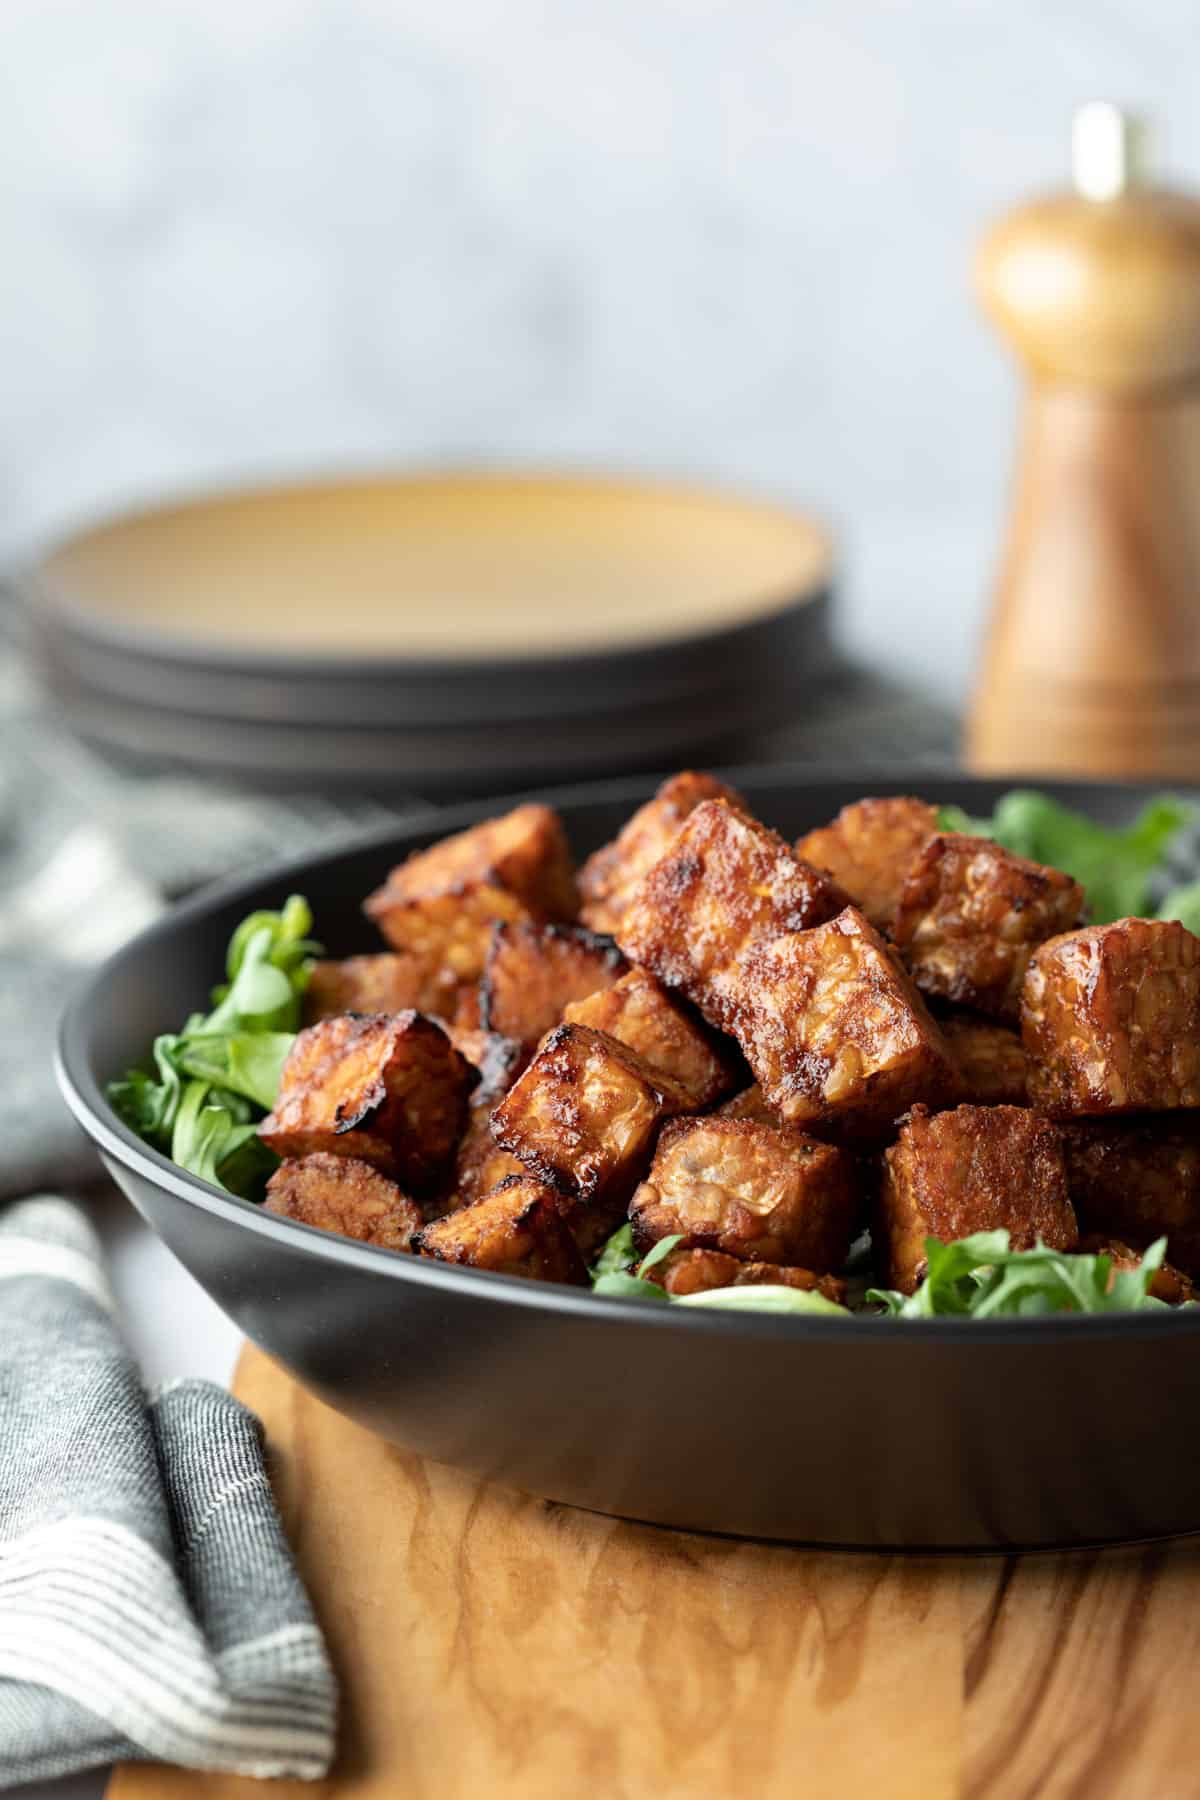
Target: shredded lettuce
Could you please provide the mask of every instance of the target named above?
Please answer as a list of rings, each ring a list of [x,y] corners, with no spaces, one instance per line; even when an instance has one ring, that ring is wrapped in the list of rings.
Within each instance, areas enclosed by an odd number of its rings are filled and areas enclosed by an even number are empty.
[[[257,1195],[276,1160],[257,1137],[257,1121],[274,1104],[282,1068],[300,1025],[303,993],[319,946],[309,938],[313,916],[306,900],[291,895],[280,912],[258,911],[240,923],[229,942],[225,983],[213,991],[211,1013],[191,1015],[179,1033],[159,1035],[153,1046],[153,1069],[133,1069],[108,1085],[108,1100],[125,1123],[191,1173],[243,1196]]]
[[[1034,1316],[1061,1312],[1104,1313],[1163,1307],[1167,1304],[1149,1293],[1149,1285],[1166,1254],[1166,1238],[1160,1238],[1145,1251],[1137,1270],[1115,1270],[1108,1254],[1063,1253],[1040,1244],[1034,1250],[1012,1251],[1007,1230],[983,1232],[946,1244],[934,1237],[926,1238],[927,1276],[910,1297],[892,1290],[868,1289],[865,1300],[881,1305],[893,1318]]]

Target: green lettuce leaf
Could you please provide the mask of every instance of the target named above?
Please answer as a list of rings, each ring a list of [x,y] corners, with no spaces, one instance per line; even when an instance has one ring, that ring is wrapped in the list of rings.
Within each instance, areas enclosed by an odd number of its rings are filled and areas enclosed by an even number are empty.
[[[850,1317],[848,1310],[818,1292],[764,1284],[760,1286],[729,1287],[705,1291],[690,1295],[674,1297],[674,1304],[711,1310],[725,1310],[836,1316],[843,1319]]]
[[[1161,920],[1178,920],[1190,931],[1200,934],[1200,881],[1175,887],[1167,894],[1159,908],[1156,916]]]
[[[866,1298],[897,1318],[1030,1316],[1061,1312],[1106,1313],[1165,1306],[1148,1292],[1150,1281],[1166,1255],[1166,1239],[1159,1239],[1146,1250],[1137,1269],[1113,1271],[1112,1259],[1106,1254],[1063,1253],[1039,1244],[1034,1250],[1012,1251],[1008,1231],[981,1232],[945,1245],[933,1236],[925,1240],[928,1274],[913,1296],[906,1296],[892,1290],[868,1289]]]

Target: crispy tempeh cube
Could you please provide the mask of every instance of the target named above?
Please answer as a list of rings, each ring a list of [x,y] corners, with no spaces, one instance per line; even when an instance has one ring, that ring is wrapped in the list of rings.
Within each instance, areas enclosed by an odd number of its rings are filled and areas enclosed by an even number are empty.
[[[802,1135],[743,1120],[680,1119],[664,1127],[650,1171],[629,1206],[635,1244],[642,1253],[663,1237],[679,1233],[688,1247],[715,1249],[748,1262],[792,1264],[822,1272],[840,1268],[848,1252],[856,1205],[853,1160],[847,1151]]]
[[[598,931],[615,934],[635,887],[668,849],[688,815],[704,800],[720,799],[742,808],[741,795],[711,775],[685,770],[664,782],[653,798],[634,813],[614,841],[592,855],[580,871],[579,886],[583,901],[580,914],[583,923]]]
[[[974,1103],[984,1105],[1027,1105],[1026,1058],[1019,1034],[1009,1027],[965,1014],[943,1016],[939,1022],[964,1081],[967,1096]]]
[[[903,882],[921,847],[939,830],[937,809],[915,797],[865,798],[843,808],[831,823],[800,837],[795,847],[796,856],[816,867],[828,871],[876,928],[889,932],[894,922]]]
[[[988,839],[950,833],[932,837],[918,854],[902,887],[892,934],[919,989],[1006,1021],[1018,1022],[1023,979],[1032,951],[1050,937],[1073,930],[1084,918],[1084,894],[1079,884],[1063,873],[1012,854]]]
[[[481,977],[494,921],[523,919],[569,921],[577,912],[577,897],[569,848],[559,816],[545,805],[527,804],[417,853],[391,871],[385,884],[367,899],[364,909],[395,949],[418,959],[427,980],[421,996],[424,1010],[453,1014],[459,989]]]
[[[1065,1145],[1069,1189],[1083,1230],[1115,1237],[1141,1248],[1165,1234],[1172,1262],[1200,1276],[1200,1116],[1177,1112],[1164,1117],[1121,1118],[1083,1118],[1059,1121]]]
[[[681,990],[717,1029],[730,1029],[725,989],[735,966],[751,949],[782,934],[801,931],[831,918],[845,903],[845,896],[828,876],[797,860],[779,835],[723,801],[705,801],[692,812],[670,848],[639,885],[628,906],[617,940],[632,962],[648,968],[664,985]]]
[[[476,1074],[436,1022],[411,1011],[388,1015],[341,1015],[301,1030],[285,1063],[274,1110],[259,1126],[259,1137],[281,1158],[297,1158],[320,1152],[363,1159],[421,1193],[436,1182],[453,1151],[465,1121],[468,1095]]]
[[[427,1257],[534,1280],[585,1285],[588,1279],[585,1265],[562,1213],[555,1191],[526,1174],[509,1178],[482,1198],[426,1226],[414,1240],[414,1248]]]
[[[420,1206],[374,1166],[354,1157],[317,1153],[282,1163],[268,1181],[264,1208],[271,1213],[388,1249],[407,1251],[424,1220]]]
[[[1023,993],[1022,1036],[1029,1063],[1028,1088],[1031,1103],[1057,1116],[1200,1107],[1200,940],[1179,923],[1128,918],[1061,936],[1041,946],[1031,960]]]
[[[492,1114],[492,1130],[498,1144],[516,1155],[533,1173],[565,1194],[586,1201],[629,1197],[650,1160],[656,1128],[663,1118],[689,1109],[691,1096],[614,1037],[572,1023],[559,1027],[545,1038],[531,1064]]]
[[[512,1085],[524,1064],[525,1058],[521,1043],[495,1032],[446,1024],[444,1028],[455,1048],[478,1071],[479,1081],[471,1095],[471,1108],[490,1108]]]
[[[831,1274],[820,1275],[798,1267],[762,1262],[745,1262],[719,1251],[681,1246],[672,1251],[648,1273],[647,1279],[661,1286],[669,1294],[676,1297],[730,1287],[772,1285],[818,1293],[834,1303],[845,1304],[846,1282]]]
[[[1032,1249],[1039,1240],[1053,1248],[1070,1251],[1078,1241],[1078,1227],[1069,1196],[1062,1137],[1055,1125],[1027,1108],[962,1106],[936,1115],[916,1106],[885,1155],[879,1207],[879,1240],[887,1261],[890,1285],[904,1292],[913,1293],[927,1270],[926,1237],[948,1242],[982,1231],[1007,1229],[1013,1249]]]
[[[454,1199],[449,1204],[455,1206],[471,1203],[496,1187],[502,1181],[512,1175],[525,1173],[524,1165],[509,1152],[500,1148],[491,1133],[491,1108],[480,1106],[472,1109],[466,1130],[458,1146],[454,1167],[453,1186]]]
[[[717,1110],[715,1116],[733,1119],[744,1119],[778,1128],[784,1125],[779,1111],[766,1102],[760,1084],[755,1082],[726,1101]]]
[[[310,1024],[346,1013],[392,1013],[416,1008],[426,985],[426,977],[418,960],[393,952],[379,954],[355,956],[340,960],[324,960],[314,963],[304,997],[304,1023]]]
[[[578,926],[508,922],[495,925],[480,987],[480,1025],[520,1042],[530,1054],[544,1035],[563,1019],[566,1007],[616,983],[628,966],[613,940]]]
[[[648,1064],[669,1076],[688,1092],[696,1111],[707,1107],[731,1086],[736,1077],[736,1053],[726,1039],[723,1043],[648,971],[635,967],[613,986],[565,1008],[564,1020],[604,1032],[636,1051]]]
[[[958,1096],[962,1084],[944,1037],[891,948],[856,908],[848,907],[833,920],[814,929],[781,936],[745,957],[726,988],[727,1016],[768,1105],[777,1109],[785,1125],[812,1125],[854,1138],[880,1137],[913,1103],[943,1104]]]
[[[1081,1252],[1092,1255],[1105,1254],[1112,1260],[1113,1268],[1109,1281],[1109,1289],[1117,1272],[1132,1271],[1140,1267],[1144,1248],[1138,1249],[1118,1239],[1093,1234],[1082,1238],[1078,1247]],[[1153,1273],[1147,1292],[1169,1305],[1179,1305],[1195,1300],[1194,1286],[1190,1277],[1171,1262],[1165,1262]]]

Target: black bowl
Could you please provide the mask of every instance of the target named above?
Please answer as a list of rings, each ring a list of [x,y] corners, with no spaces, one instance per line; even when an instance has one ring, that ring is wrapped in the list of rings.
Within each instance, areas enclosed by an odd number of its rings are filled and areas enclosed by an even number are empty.
[[[290,890],[308,894],[322,939],[338,955],[374,945],[358,904],[398,857],[497,808],[463,806],[408,830],[377,835],[216,888],[179,907],[92,974],[61,1023],[59,1077],[68,1102],[118,1182],[178,1258],[243,1330],[329,1404],[405,1447],[557,1501],[672,1526],[834,1546],[959,1550],[1084,1545],[1200,1530],[1200,1462],[1183,1452],[1200,1405],[1200,1312],[985,1322],[799,1318],[650,1308],[382,1251],[274,1217],[184,1173],[128,1132],[104,1102],[105,1080],[145,1055],[153,1037],[205,1003],[233,926],[250,908],[277,905]],[[862,794],[912,791],[986,812],[1006,784],[924,774],[899,781],[865,773],[832,780],[775,769],[733,775],[755,809],[790,838]],[[555,794],[580,856],[609,838],[650,787],[630,781]],[[1126,819],[1145,796],[1143,789],[1072,785],[1051,790],[1103,819]]]

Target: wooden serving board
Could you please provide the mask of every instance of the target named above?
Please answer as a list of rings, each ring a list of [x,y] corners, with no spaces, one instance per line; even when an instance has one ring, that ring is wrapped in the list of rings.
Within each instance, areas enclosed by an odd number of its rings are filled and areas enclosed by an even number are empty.
[[[278,1502],[343,1682],[342,1750],[336,1774],[323,1784],[263,1783],[140,1766],[117,1771],[108,1800],[574,1800],[692,1800],[833,1800],[871,1793],[897,1800],[956,1800],[962,1796],[1151,1800],[1200,1794],[1193,1724],[1200,1698],[1200,1548],[1190,1544],[1022,1558],[905,1558],[813,1552],[683,1534],[619,1522],[525,1497],[391,1449],[312,1399],[261,1352],[244,1351],[234,1388],[266,1423]]]

